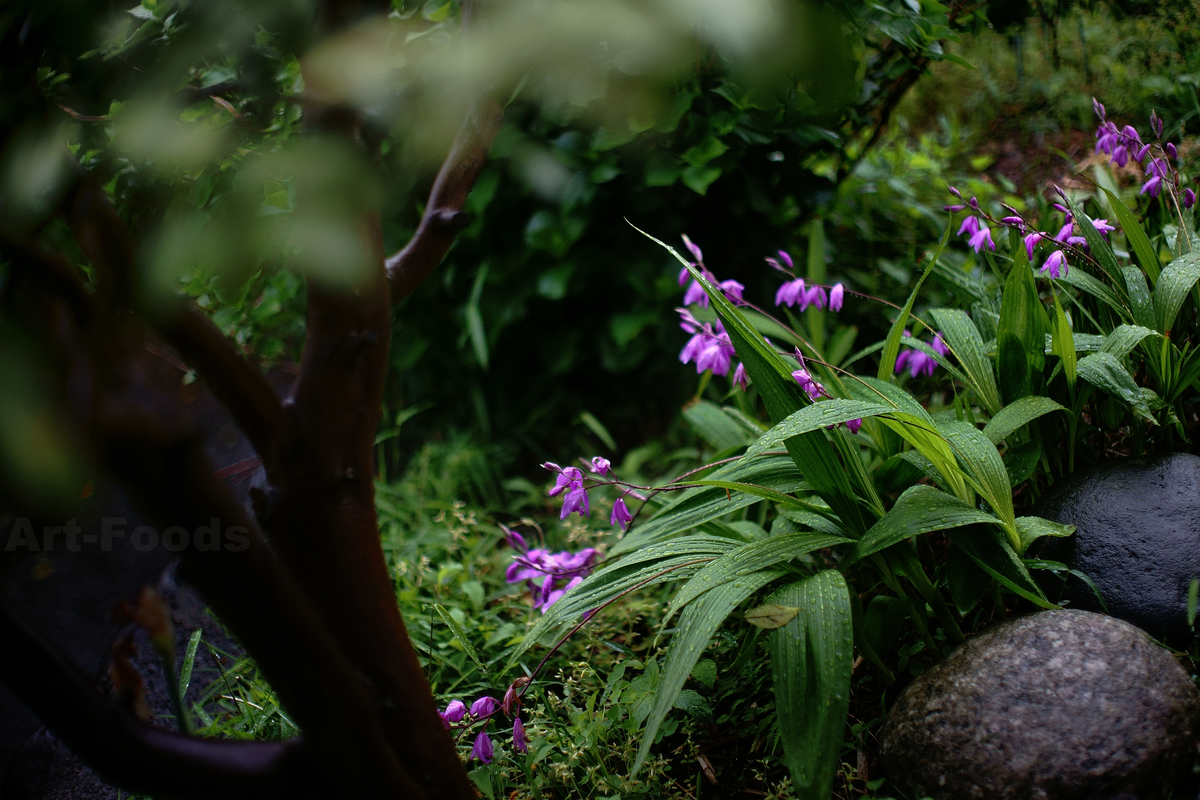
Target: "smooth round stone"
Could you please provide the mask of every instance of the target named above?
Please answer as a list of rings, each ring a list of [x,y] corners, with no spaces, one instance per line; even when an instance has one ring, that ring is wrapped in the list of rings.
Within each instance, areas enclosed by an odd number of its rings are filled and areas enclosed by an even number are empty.
[[[1172,655],[1132,625],[1107,616],[1074,610],[1046,611],[1005,621],[974,637],[911,683],[893,706],[880,733],[882,758],[890,780],[920,797],[930,796],[938,800],[1101,800],[1179,798],[1192,788],[1200,698],[1189,676]]]
[[[1090,576],[1104,599],[1109,614],[1137,625],[1162,641],[1183,645],[1192,639],[1187,620],[1187,596],[1190,580],[1200,575],[1200,458],[1190,454],[1174,454],[1163,457],[1114,461],[1076,475],[1051,491],[1031,512],[1036,515],[1078,527],[1074,536],[1061,539],[1046,537],[1032,550],[1038,558],[1061,562]],[[1051,600],[1068,601],[1071,607],[1104,612],[1092,589],[1075,575],[1063,580],[1048,572],[1035,572]]]

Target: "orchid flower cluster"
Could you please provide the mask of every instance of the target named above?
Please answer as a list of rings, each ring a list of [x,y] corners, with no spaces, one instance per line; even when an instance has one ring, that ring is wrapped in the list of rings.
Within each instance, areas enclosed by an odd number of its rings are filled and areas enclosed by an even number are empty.
[[[1097,143],[1094,151],[1110,155],[1110,162],[1124,168],[1131,160],[1143,165],[1147,178],[1139,192],[1157,198],[1164,186],[1189,210],[1196,202],[1196,193],[1190,188],[1180,191],[1180,175],[1171,162],[1178,162],[1178,150],[1172,142],[1161,142],[1164,128],[1163,120],[1152,111],[1150,122],[1156,142],[1143,143],[1141,135],[1131,124],[1120,128],[1106,117],[1105,107],[1093,98],[1093,108],[1102,122],[1096,133]],[[974,212],[964,219],[957,235],[967,235],[969,244],[977,252],[996,249],[987,221],[1014,228],[1021,232],[1028,257],[1033,262],[1035,249],[1041,241],[1048,243],[1052,249],[1039,269],[1040,273],[1054,279],[1062,278],[1068,273],[1067,250],[1073,247],[1085,252],[1089,249],[1086,239],[1076,231],[1079,224],[1069,209],[1061,204],[1054,203],[1052,207],[1064,215],[1064,222],[1056,235],[1036,230],[1013,208],[1004,206],[1010,213],[997,222],[981,209],[976,196],[966,200],[958,190],[951,186],[948,190],[961,202],[945,206],[946,211],[956,213],[969,207]],[[1102,237],[1117,229],[1105,219],[1096,219],[1091,222]],[[1055,187],[1061,197],[1062,189]]]
[[[957,235],[970,235],[969,244],[977,253],[986,248],[994,251],[995,247],[987,221],[1014,228],[1021,232],[1028,257],[1033,262],[1036,248],[1040,242],[1047,242],[1053,249],[1039,269],[1040,273],[1057,280],[1067,274],[1068,268],[1064,247],[1078,248],[1084,251],[1088,250],[1086,238],[1076,232],[1078,224],[1068,208],[1058,203],[1052,204],[1054,209],[1064,214],[1064,222],[1056,234],[1035,230],[1010,206],[1004,206],[1010,213],[997,222],[981,209],[975,196],[961,203],[944,206],[945,211],[956,213],[970,207],[977,215],[966,216]],[[1103,236],[1117,229],[1105,219],[1094,219],[1091,224]],[[963,201],[961,193],[951,185],[948,190],[956,197]],[[1063,190],[1056,188],[1061,195]]]
[[[686,307],[695,304],[707,309],[710,300],[697,280],[692,279],[683,299],[684,307],[675,309],[681,318],[681,328],[691,335],[678,357],[683,364],[695,363],[698,375],[710,370],[715,376],[729,376],[735,350],[720,319],[710,323],[701,323]],[[783,284],[777,292],[775,301],[777,306],[797,306],[801,312],[807,310],[810,306],[818,310],[840,311],[844,302],[845,290],[843,284],[839,283],[830,288],[819,284],[806,284],[805,280],[795,276],[793,260],[787,252],[780,250],[777,258],[767,257],[766,262],[775,269],[789,275],[791,279]],[[693,265],[701,270],[708,280],[719,287],[730,301],[736,305],[749,305],[743,298],[744,286],[735,280],[720,281],[704,266],[702,251],[687,235],[682,235],[685,245],[695,259]],[[743,363],[739,362],[733,370],[732,382],[744,392],[748,387],[748,377]],[[690,273],[685,267],[678,275],[681,286],[687,283]]]
[[[506,571],[506,582],[510,584],[526,582],[534,600],[534,606],[543,613],[568,591],[580,583],[592,570],[597,554],[595,548],[586,548],[576,553],[566,551],[555,553],[543,548],[528,548],[524,538],[517,532],[502,526],[505,533],[505,539],[518,553]]]
[[[588,517],[590,513],[590,504],[588,490],[582,470],[576,467],[562,467],[551,462],[545,462],[539,466],[558,474],[555,485],[547,494],[552,497],[566,492],[559,519],[565,519],[571,512],[576,512],[582,517]],[[590,472],[601,477],[610,476],[614,479],[606,482],[588,478],[593,481],[592,485],[612,485],[620,483],[616,480],[609,459],[597,456],[587,462]],[[623,532],[632,518],[624,500],[625,496],[631,494],[632,488],[625,491],[615,502],[610,517],[610,525],[620,526]]]
[[[480,722],[484,723],[474,742],[470,756],[471,760],[479,760],[488,765],[493,761],[495,746],[487,731],[491,719],[500,709],[513,720],[513,746],[518,752],[526,753],[528,749],[528,739],[520,715],[523,687],[530,683],[530,678],[522,677],[513,682],[505,693],[503,701],[497,702],[493,697],[486,695],[479,697],[469,708],[460,700],[452,700],[445,709],[438,712],[446,730],[454,729],[465,730]]]
[[[1196,203],[1196,193],[1190,188],[1179,192],[1179,172],[1171,166],[1171,161],[1178,161],[1178,151],[1172,142],[1162,142],[1164,122],[1153,110],[1150,117],[1150,125],[1156,141],[1152,143],[1143,143],[1140,133],[1130,124],[1120,128],[1113,122],[1107,119],[1105,107],[1093,97],[1093,108],[1101,123],[1096,132],[1095,152],[1110,155],[1110,164],[1114,163],[1123,168],[1132,160],[1143,166],[1147,178],[1139,191],[1157,199],[1165,180],[1181,200],[1185,208],[1190,208]]]

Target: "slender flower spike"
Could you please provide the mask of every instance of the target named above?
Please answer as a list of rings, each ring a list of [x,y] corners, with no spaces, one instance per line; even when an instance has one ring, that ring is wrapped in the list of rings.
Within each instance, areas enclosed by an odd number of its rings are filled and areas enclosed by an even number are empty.
[[[1047,274],[1054,279],[1058,279],[1067,273],[1067,267],[1065,254],[1060,250],[1055,250],[1047,259],[1039,271],[1043,274]]]
[[[451,724],[461,722],[467,711],[465,704],[460,700],[455,700],[450,702],[445,711],[439,712],[441,718],[446,729],[450,728]]]
[[[829,309],[834,312],[838,312],[842,309],[844,297],[844,289],[843,284],[839,283],[831,289],[829,300]]]
[[[526,753],[528,748],[528,741],[524,727],[520,718],[516,717],[514,720],[513,731],[513,744],[515,749],[519,752]]]
[[[470,713],[472,717],[478,720],[490,716],[494,714],[499,705],[495,698],[486,695],[477,699],[470,708]]]
[[[485,731],[481,731],[475,741],[470,756],[471,760],[477,759],[486,764],[490,764],[493,758],[494,750],[493,744],[490,738]]]
[[[748,389],[748,379],[744,364],[740,362],[734,372],[733,378],[733,382],[744,392]]]
[[[611,463],[608,459],[598,456],[591,458],[591,472],[604,476],[611,473]]]
[[[625,531],[629,522],[632,521],[632,516],[625,503],[622,496],[615,501],[612,512],[610,516],[610,525],[614,526],[619,525],[622,531]]]

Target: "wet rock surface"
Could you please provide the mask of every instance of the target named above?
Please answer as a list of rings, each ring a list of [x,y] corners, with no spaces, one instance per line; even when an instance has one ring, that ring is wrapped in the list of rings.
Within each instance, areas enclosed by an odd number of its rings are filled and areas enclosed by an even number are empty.
[[[1052,490],[1031,513],[1078,527],[1075,536],[1062,539],[1044,538],[1034,550],[1038,558],[1062,562],[1089,575],[1107,604],[1107,613],[1137,625],[1153,636],[1173,644],[1186,645],[1192,636],[1187,621],[1187,594],[1190,581],[1200,574],[1200,458],[1190,454],[1176,454],[1150,459],[1131,459],[1107,463],[1076,476]],[[1068,601],[1071,607],[1096,611],[1103,610],[1092,589],[1074,574],[1065,580],[1043,573],[1041,580],[1050,600]]]
[[[880,732],[882,758],[891,781],[921,797],[991,800],[1113,800],[1124,797],[1152,800],[1196,795],[1191,767],[1195,764],[1200,697],[1188,675],[1171,654],[1128,623],[1090,612],[1064,610],[1044,612],[1000,623],[968,641],[909,685],[895,704]]]

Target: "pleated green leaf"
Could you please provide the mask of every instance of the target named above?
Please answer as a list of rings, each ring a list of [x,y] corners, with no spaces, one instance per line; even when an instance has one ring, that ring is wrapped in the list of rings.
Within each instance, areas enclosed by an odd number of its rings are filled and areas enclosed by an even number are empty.
[[[991,419],[984,428],[983,433],[993,444],[997,444],[1035,419],[1053,411],[1069,411],[1066,408],[1049,398],[1042,396],[1028,396],[1020,399],[1004,408]]]
[[[690,489],[677,493],[674,500],[660,510],[647,522],[636,525],[627,536],[616,544],[609,552],[610,557],[633,551],[665,540],[729,513],[760,501],[760,497],[742,492],[729,492],[723,489],[706,487]],[[711,480],[745,483],[785,492],[794,491],[804,485],[800,474],[791,458],[787,456],[767,456],[754,459],[743,458],[722,467],[707,476]]]
[[[1077,528],[1073,525],[1065,525],[1035,516],[1017,517],[1017,527],[1020,532],[1023,552],[1036,540],[1045,536],[1060,537],[1066,537],[1072,535]]]
[[[1002,522],[994,516],[972,507],[956,497],[933,487],[925,485],[916,485],[904,492],[890,511],[871,528],[858,542],[853,550],[844,561],[845,565],[851,564],[913,536],[978,523],[989,523],[1002,527]]]
[[[1154,292],[1153,302],[1155,322],[1158,331],[1165,334],[1170,331],[1183,304],[1192,288],[1200,279],[1200,254],[1188,253],[1170,262],[1162,272]]]
[[[982,338],[975,324],[965,312],[958,309],[941,308],[930,311],[943,337],[970,380],[969,385],[992,415],[1002,406],[991,362],[986,355]]]
[[[1155,285],[1157,284],[1161,269],[1157,253],[1133,213],[1116,194],[1106,189],[1105,193],[1121,227],[1122,231],[1137,257],[1140,264]]]
[[[785,586],[768,597],[768,602],[787,607],[797,607],[801,610],[790,622],[768,634],[771,653],[772,673],[784,760],[789,768],[797,797],[803,800],[827,800],[831,795],[841,749],[843,731],[848,710],[853,653],[852,614],[848,587],[842,575],[834,570],[825,570],[807,579]]]
[[[772,427],[747,450],[746,456],[751,457],[763,452],[781,447],[786,440],[792,437],[847,422],[851,420],[884,414],[895,410],[895,406],[872,402],[834,398],[815,403],[799,410]]]
[[[641,744],[630,778],[635,776],[643,765],[662,722],[675,703],[688,677],[716,631],[738,604],[783,573],[777,570],[765,570],[729,582],[708,592],[686,608],[681,616],[666,656],[652,706],[643,731]]]
[[[577,622],[580,616],[630,591],[664,582],[689,578],[711,561],[744,544],[740,541],[704,535],[694,535],[678,540],[642,548],[615,563],[607,564],[555,602],[525,636],[510,658],[510,668],[524,652],[534,645],[548,632],[566,624]]]
[[[1126,322],[1132,321],[1132,314],[1128,305],[1116,291],[1079,267],[1073,265],[1061,279],[1062,282],[1075,287],[1089,294],[1105,303]]]
[[[980,431],[968,423],[956,421],[938,424],[938,429],[950,444],[965,472],[976,491],[983,497],[1001,522],[1014,547],[1019,545],[1019,537],[1015,527],[1015,515],[1008,472],[994,444]]]
[[[1100,351],[1110,353],[1120,360],[1133,351],[1142,340],[1148,336],[1159,335],[1153,330],[1146,327],[1134,325],[1119,325],[1104,338]]]
[[[851,539],[827,534],[803,531],[784,534],[746,545],[733,550],[705,566],[681,588],[672,600],[667,615],[668,620],[683,607],[713,588],[729,581],[798,557],[819,549],[853,543]]]
[[[1064,199],[1077,223],[1082,235],[1088,244],[1091,256],[1108,275],[1116,286],[1124,289],[1124,276],[1117,261],[1111,245],[1095,228],[1091,217],[1087,216],[1080,207],[1069,195],[1065,195]]]
[[[1027,568],[1005,539],[989,526],[972,526],[948,531],[950,541],[985,572],[1010,591],[1044,608],[1057,608],[1047,600],[1039,587],[1029,574]]]
[[[1156,327],[1154,306],[1147,283],[1145,275],[1135,266],[1123,266],[1122,271],[1128,291],[1129,303],[1134,320],[1139,325],[1151,328]]]
[[[1092,353],[1080,360],[1077,366],[1079,376],[1098,388],[1125,402],[1137,415],[1150,422],[1158,425],[1151,412],[1161,406],[1162,402],[1152,390],[1138,386],[1128,371],[1115,356],[1106,352]]]

